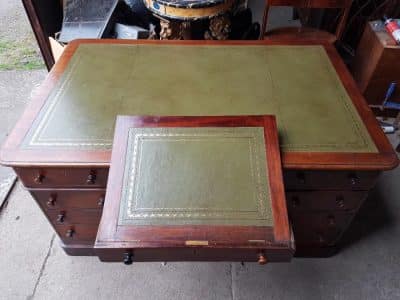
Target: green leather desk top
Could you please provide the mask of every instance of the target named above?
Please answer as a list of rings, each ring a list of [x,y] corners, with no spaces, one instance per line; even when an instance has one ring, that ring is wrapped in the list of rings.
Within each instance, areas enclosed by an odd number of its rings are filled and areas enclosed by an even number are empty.
[[[270,195],[268,184],[264,127],[223,127],[183,128],[169,127],[171,128],[130,128],[129,130],[125,160],[125,170],[120,170],[124,175],[118,225],[217,225],[272,226],[273,222]],[[119,201],[115,197],[109,196],[112,200]]]
[[[299,152],[349,152],[376,153],[377,149],[337,75],[323,47],[319,46],[274,46],[268,45],[222,46],[132,45],[92,44],[81,44],[75,53],[61,79],[57,84],[21,145],[21,149],[111,149],[116,115],[239,115],[276,114],[281,146],[284,151]]]

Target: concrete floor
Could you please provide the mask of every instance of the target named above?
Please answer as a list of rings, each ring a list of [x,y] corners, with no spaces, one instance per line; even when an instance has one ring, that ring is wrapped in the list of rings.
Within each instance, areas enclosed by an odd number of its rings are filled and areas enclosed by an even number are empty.
[[[68,257],[59,246],[52,229],[30,196],[19,184],[14,188],[7,205],[0,214],[0,299],[109,299],[113,297],[119,299],[308,299],[400,299],[400,244],[398,238],[400,234],[400,190],[398,184],[400,169],[382,175],[373,192],[354,221],[350,230],[346,235],[344,248],[337,256],[324,259],[294,259],[290,264],[273,264],[262,266],[248,262],[243,266],[238,263],[168,263],[165,267],[159,263],[136,263],[131,266],[125,266],[119,263],[107,264],[99,262],[95,257]]]
[[[334,257],[323,259],[294,259],[290,264],[272,264],[264,266],[248,263],[243,266],[237,263],[168,263],[165,267],[159,263],[136,263],[130,266],[100,263],[96,257],[70,257],[64,254],[52,229],[29,194],[17,183],[0,213],[0,299],[213,299],[400,299],[400,193],[400,168],[382,176],[347,233],[342,251]],[[0,72],[0,137],[2,141],[20,115],[32,88],[44,79],[45,70],[33,71],[14,71]],[[19,22],[26,24],[26,17],[21,14]],[[17,10],[21,8],[18,0],[14,5]],[[3,1],[0,5],[1,16]]]

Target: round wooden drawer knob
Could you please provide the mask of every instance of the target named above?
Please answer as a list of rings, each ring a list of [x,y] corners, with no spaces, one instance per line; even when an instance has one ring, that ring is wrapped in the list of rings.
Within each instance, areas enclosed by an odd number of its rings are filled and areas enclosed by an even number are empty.
[[[90,173],[92,174],[89,174],[86,182],[88,184],[95,184],[96,180],[96,175],[94,173]]]
[[[297,172],[296,174],[297,180],[300,182],[298,183],[305,184],[306,182],[306,180],[304,172]]]
[[[98,203],[97,203],[99,207],[103,207],[104,205],[105,200],[104,196],[101,196],[98,201]]]
[[[336,199],[336,203],[339,208],[343,208],[345,207],[344,198],[344,197],[340,195],[341,196],[337,196]]]
[[[258,262],[260,265],[264,265],[268,263],[268,261],[264,254],[263,253],[259,253],[258,256]]]
[[[349,175],[349,179],[352,186],[354,186],[358,184],[359,180],[359,179],[356,174],[352,173],[350,174]]]
[[[72,229],[68,229],[70,230],[67,230],[66,235],[67,236],[65,237],[72,238],[75,233],[76,232]]]
[[[56,203],[57,196],[55,195],[50,195],[50,196],[47,202],[47,206],[50,207],[54,207]]]
[[[45,178],[46,177],[42,174],[38,174],[34,179],[34,182],[37,184],[42,184]]]
[[[317,238],[319,243],[321,244],[325,244],[326,242],[325,238],[324,237],[321,233],[317,233]]]
[[[334,216],[333,215],[329,215],[328,218],[328,225],[330,226],[334,226],[336,225],[336,221]]]
[[[87,184],[92,185],[96,183],[97,175],[97,171],[95,170],[90,170],[89,174],[86,181]]]
[[[293,196],[292,199],[292,206],[293,208],[297,208],[300,204],[300,200],[298,196]]]
[[[64,223],[66,214],[64,213],[66,212],[60,212],[60,214],[58,214],[57,218],[57,222],[60,223]]]

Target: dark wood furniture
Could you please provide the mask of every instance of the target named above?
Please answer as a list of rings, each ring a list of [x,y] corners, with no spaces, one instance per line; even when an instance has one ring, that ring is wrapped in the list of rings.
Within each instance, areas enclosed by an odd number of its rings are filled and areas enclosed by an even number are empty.
[[[205,261],[256,261],[260,263],[289,261],[293,255],[294,245],[287,214],[276,123],[274,116],[150,117],[118,116],[116,125],[111,162],[105,205],[95,244],[96,253],[102,261],[123,261],[127,264],[137,261]]]
[[[313,40],[325,40],[334,43],[340,39],[346,24],[347,18],[351,8],[352,0],[334,0],[336,1],[327,0],[266,0],[263,22],[261,28],[261,32],[260,39],[300,40],[304,39]],[[279,28],[267,31],[268,17],[270,9],[275,6],[292,6],[299,9],[311,9],[315,8],[324,9],[342,9],[343,11],[337,26],[336,32],[332,34],[326,31],[308,27],[289,27]]]
[[[49,40],[49,37],[54,37],[56,33],[60,31],[61,29],[63,17],[63,12],[62,1],[46,0],[22,0],[26,12],[38,44],[46,66],[49,71],[55,63]]]
[[[224,13],[232,7],[234,1],[230,0],[224,0],[211,1],[203,0],[190,1],[184,0],[178,1],[164,0],[143,0],[144,4],[151,12],[164,18],[169,18],[177,20],[186,21],[191,21],[195,20],[211,18],[219,15]]]
[[[165,42],[147,41],[81,40],[70,43],[1,149],[1,163],[13,167],[24,185],[33,196],[61,238],[66,253],[75,255],[92,254],[104,198],[110,163],[113,127],[117,114],[142,115],[180,115],[193,116],[274,114],[277,118],[282,156],[283,172],[289,215],[292,224],[297,250],[296,255],[310,255],[334,249],[369,191],[382,171],[394,168],[398,165],[397,157],[334,47],[328,43],[288,41],[216,42],[174,41]]]
[[[224,40],[228,39],[231,27],[229,12],[233,10],[236,4],[233,0],[182,0],[142,0],[146,7],[156,16],[160,19],[160,40],[170,39],[187,40],[193,39],[191,29],[195,22],[204,20],[209,22],[208,30],[204,33],[204,39],[219,40]]]
[[[367,24],[358,48],[356,54],[352,67],[352,73],[357,84],[360,90],[363,94],[369,105],[382,105],[385,96],[391,82],[395,82],[400,86],[400,47],[386,31],[382,21],[374,21]],[[389,101],[400,102],[400,89],[398,87]]]

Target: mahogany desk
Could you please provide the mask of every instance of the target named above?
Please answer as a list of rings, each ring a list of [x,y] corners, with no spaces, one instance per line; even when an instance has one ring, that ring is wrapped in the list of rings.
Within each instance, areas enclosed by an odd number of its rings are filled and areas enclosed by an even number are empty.
[[[2,148],[1,163],[13,167],[24,185],[30,192],[60,237],[65,251],[72,255],[91,255],[103,207],[116,115],[179,115],[183,116],[248,115],[268,114],[276,115],[281,147],[287,204],[298,255],[319,255],[334,248],[382,171],[396,168],[398,159],[333,46],[325,44],[286,42],[282,45],[277,42],[258,41],[246,42],[179,42],[100,40],[72,41],[52,70]]]

